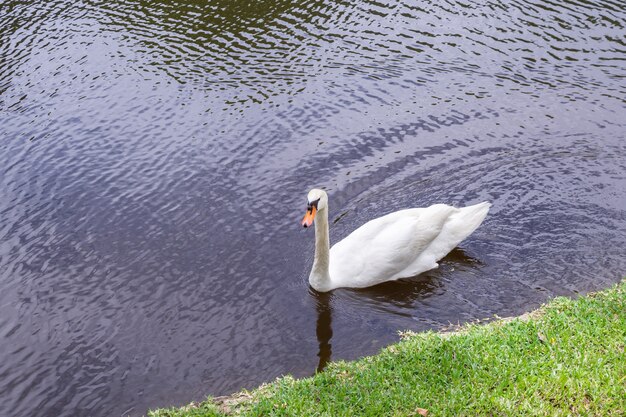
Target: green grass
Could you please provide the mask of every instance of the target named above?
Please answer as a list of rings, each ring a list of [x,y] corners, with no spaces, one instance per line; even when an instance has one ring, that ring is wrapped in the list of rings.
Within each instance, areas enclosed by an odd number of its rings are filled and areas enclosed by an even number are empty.
[[[150,412],[150,417],[207,416],[240,415],[257,416],[419,416],[420,409],[428,409],[428,416],[626,416],[626,280],[611,289],[576,299],[556,298],[526,319],[496,322],[485,325],[467,325],[454,334],[425,333],[408,335],[404,340],[381,351],[378,355],[350,363],[340,362],[331,364],[327,370],[310,378],[295,380],[290,377],[281,378],[252,392],[243,392],[217,404],[211,400],[182,408],[162,409]]]

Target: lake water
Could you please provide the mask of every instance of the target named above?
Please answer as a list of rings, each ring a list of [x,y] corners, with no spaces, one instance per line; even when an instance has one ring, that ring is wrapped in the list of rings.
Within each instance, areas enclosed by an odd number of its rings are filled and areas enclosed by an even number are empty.
[[[370,355],[398,339],[398,330],[429,330],[478,319],[520,314],[557,295],[573,296],[612,285],[626,275],[626,8],[622,1],[272,1],[231,1],[3,0],[0,15],[0,416],[141,416],[150,408],[181,404],[256,386],[284,374],[307,377],[330,361]],[[481,227],[440,263],[440,268],[417,277],[364,290],[338,290],[322,296],[309,289],[307,279],[313,256],[314,233],[300,226],[309,188],[326,187],[330,197],[331,240],[335,242],[369,219],[397,210],[442,202],[461,206],[489,199],[494,207]]]

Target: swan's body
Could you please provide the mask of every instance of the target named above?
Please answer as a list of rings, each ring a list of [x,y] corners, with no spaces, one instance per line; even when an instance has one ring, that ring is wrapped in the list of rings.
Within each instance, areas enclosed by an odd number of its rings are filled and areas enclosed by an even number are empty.
[[[309,210],[302,223],[306,227],[310,226],[315,217],[315,233],[316,241],[314,262],[309,278],[310,285],[318,291],[324,292],[341,287],[363,288],[396,279],[414,276],[437,267],[437,262],[473,232],[483,222],[491,204],[486,202],[462,208],[457,208],[439,203],[426,208],[414,208],[394,212],[367,222],[329,249],[328,218],[328,197],[324,191],[315,189],[308,194]]]

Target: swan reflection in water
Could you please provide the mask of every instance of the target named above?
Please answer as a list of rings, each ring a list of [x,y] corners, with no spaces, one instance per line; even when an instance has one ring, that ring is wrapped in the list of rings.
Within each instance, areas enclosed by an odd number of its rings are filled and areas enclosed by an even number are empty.
[[[318,344],[318,364],[315,372],[322,372],[332,359],[332,345],[331,340],[333,336],[332,322],[333,304],[334,300],[344,298],[356,299],[361,303],[367,303],[392,314],[410,315],[413,310],[412,306],[434,294],[435,290],[443,288],[444,276],[449,275],[452,271],[477,269],[484,265],[481,261],[468,255],[460,248],[454,248],[441,262],[442,266],[438,269],[426,272],[414,277],[391,282],[387,282],[371,287],[360,289],[341,289],[330,292],[318,292],[311,288],[309,292],[315,303],[317,314],[316,332]]]
[[[311,292],[317,298],[316,301],[317,319],[316,332],[319,348],[318,355],[319,360],[316,372],[321,372],[326,366],[331,359],[332,351],[332,346],[330,342],[333,334],[332,327],[332,319],[331,294],[327,292],[326,293],[322,293],[312,290]]]

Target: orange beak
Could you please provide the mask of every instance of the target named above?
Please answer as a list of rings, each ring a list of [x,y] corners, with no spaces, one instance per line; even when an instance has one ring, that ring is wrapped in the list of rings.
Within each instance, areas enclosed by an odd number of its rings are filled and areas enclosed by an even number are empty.
[[[312,224],[317,211],[316,207],[312,205],[309,210],[308,209],[306,213],[302,220],[302,226],[306,228],[311,226]]]

